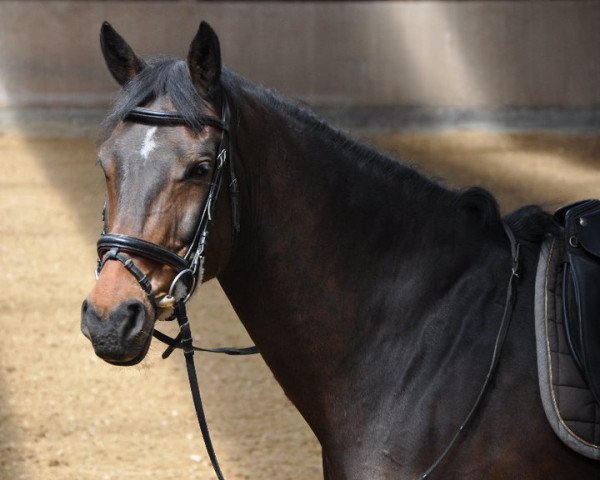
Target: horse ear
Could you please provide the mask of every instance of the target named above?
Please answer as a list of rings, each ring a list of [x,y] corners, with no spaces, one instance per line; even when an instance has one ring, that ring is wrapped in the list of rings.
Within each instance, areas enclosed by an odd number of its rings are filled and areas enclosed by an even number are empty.
[[[144,61],[135,55],[132,49],[127,43],[106,20],[102,25],[100,35],[100,44],[103,55],[108,68],[112,75],[119,84],[123,85],[136,76],[146,65]]]
[[[210,96],[219,82],[221,73],[221,60],[219,40],[216,34],[209,24],[203,21],[200,25],[198,31],[191,44],[188,56],[188,66],[192,80],[196,87]]]

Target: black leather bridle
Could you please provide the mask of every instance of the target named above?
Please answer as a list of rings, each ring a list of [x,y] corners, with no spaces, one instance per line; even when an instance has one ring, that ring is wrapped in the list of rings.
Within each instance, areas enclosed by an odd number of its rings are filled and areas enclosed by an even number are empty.
[[[210,227],[212,223],[216,203],[223,186],[226,169],[229,173],[229,193],[231,201],[232,245],[234,249],[240,231],[239,210],[239,190],[231,154],[229,130],[230,111],[226,98],[223,97],[222,115],[221,119],[208,115],[197,115],[194,120],[201,126],[210,126],[221,130],[221,136],[209,189],[194,236],[183,256],[154,243],[132,236],[120,234],[111,234],[103,231],[97,243],[98,258],[96,272],[97,277],[106,263],[112,260],[121,262],[128,272],[132,274],[146,294],[157,315],[159,308],[173,308],[173,313],[167,320],[177,319],[180,329],[179,333],[174,339],[155,329],[152,336],[169,345],[161,357],[166,358],[177,348],[181,348],[185,355],[188,376],[197,417],[207,451],[216,474],[219,480],[224,479],[212,444],[204,411],[193,357],[194,351],[201,351],[234,355],[245,355],[258,353],[257,347],[208,349],[194,346],[186,310],[186,305],[197,285],[202,283],[204,272],[204,262]],[[137,266],[131,255],[144,258],[157,263],[170,266],[176,273],[168,293],[158,304],[150,281],[142,269]],[[158,126],[190,126],[189,122],[177,112],[157,111],[142,107],[135,107],[124,117],[126,121]]]
[[[152,304],[156,307],[156,300],[148,279],[127,254],[133,254],[161,264],[169,265],[176,273],[167,295],[171,307],[177,301],[183,298],[187,301],[191,296],[197,284],[201,284],[203,277],[203,265],[209,232],[213,217],[215,205],[222,187],[227,166],[229,166],[229,186],[232,212],[233,242],[235,244],[239,231],[239,191],[233,162],[230,158],[229,137],[229,106],[224,99],[221,119],[206,115],[198,115],[195,120],[201,125],[214,127],[221,130],[221,136],[210,186],[194,236],[183,257],[159,245],[129,235],[102,233],[97,243],[98,256],[97,275],[108,260],[116,260],[121,262],[129,272],[133,275],[149,297]],[[189,126],[188,122],[176,112],[157,111],[141,107],[133,108],[126,116],[124,120],[158,126]]]

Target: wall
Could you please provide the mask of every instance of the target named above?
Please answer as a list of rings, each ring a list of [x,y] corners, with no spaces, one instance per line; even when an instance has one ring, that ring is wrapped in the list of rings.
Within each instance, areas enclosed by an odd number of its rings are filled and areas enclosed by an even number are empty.
[[[456,106],[474,108],[527,107],[592,108],[600,105],[600,2],[433,1],[333,2],[206,2],[180,1],[0,1],[0,107],[104,107],[117,89],[104,66],[98,44],[98,33],[102,20],[109,20],[140,54],[164,53],[184,56],[201,19],[208,20],[220,36],[225,63],[253,80],[318,106],[333,107],[409,106],[441,108]]]

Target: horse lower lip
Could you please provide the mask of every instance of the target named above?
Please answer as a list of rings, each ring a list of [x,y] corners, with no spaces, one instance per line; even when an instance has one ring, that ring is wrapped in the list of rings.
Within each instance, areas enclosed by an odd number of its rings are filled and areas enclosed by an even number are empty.
[[[145,357],[149,348],[150,343],[150,339],[142,348],[133,358],[125,360],[117,359],[113,359],[100,357],[106,362],[116,366],[130,366],[135,365],[141,362]]]
[[[119,361],[104,359],[103,360],[112,365],[117,366],[132,366],[137,364],[141,362],[144,358],[146,354],[146,350],[142,350],[137,356],[130,360],[126,361]]]
[[[97,339],[95,343],[91,337],[90,340],[97,356],[108,363],[118,366],[130,366],[140,363],[145,357],[148,351],[151,342],[152,336],[148,336],[144,342],[139,341],[126,347],[108,348],[101,344],[99,344]],[[134,355],[130,356],[132,350],[136,351]]]

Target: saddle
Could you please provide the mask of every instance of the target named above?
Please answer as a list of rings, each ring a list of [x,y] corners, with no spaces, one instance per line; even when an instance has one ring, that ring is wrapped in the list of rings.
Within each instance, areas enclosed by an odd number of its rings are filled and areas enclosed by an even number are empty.
[[[553,429],[563,442],[576,451],[592,459],[600,460],[600,200],[586,200],[562,208],[555,213],[555,219],[563,228],[564,238],[549,237],[542,246],[536,275],[535,313],[537,353],[541,397],[546,415]]]
[[[562,208],[556,212],[555,217],[564,228],[567,257],[563,273],[563,307],[566,339],[572,356],[587,382],[596,402],[600,405],[600,200],[586,200]]]

